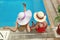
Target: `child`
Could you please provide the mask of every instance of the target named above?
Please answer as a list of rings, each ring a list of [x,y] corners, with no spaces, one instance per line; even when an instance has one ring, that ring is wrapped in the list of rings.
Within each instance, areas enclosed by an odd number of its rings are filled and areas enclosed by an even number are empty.
[[[46,19],[46,15],[43,15],[45,14],[41,11],[39,12],[34,13],[34,17],[37,22],[35,26],[31,27],[31,30],[36,29],[37,32],[40,33],[44,33],[46,30],[47,26]]]

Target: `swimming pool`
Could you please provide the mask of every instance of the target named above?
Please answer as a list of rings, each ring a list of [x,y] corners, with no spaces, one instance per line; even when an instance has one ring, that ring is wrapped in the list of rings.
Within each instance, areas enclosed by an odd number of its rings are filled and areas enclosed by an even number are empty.
[[[16,22],[16,19],[19,12],[24,11],[22,3],[26,3],[27,7],[26,7],[28,11],[29,8],[32,12],[32,14],[34,14],[34,12],[41,11],[42,11],[47,15],[47,19],[46,19],[48,23],[49,26],[50,24],[48,18],[48,16],[45,9],[44,5],[43,0],[28,0],[30,1],[26,0],[0,0],[0,27],[9,26],[15,26]],[[30,21],[30,26],[32,24],[31,21],[34,21],[36,24],[36,22],[33,17],[32,15],[32,17]]]

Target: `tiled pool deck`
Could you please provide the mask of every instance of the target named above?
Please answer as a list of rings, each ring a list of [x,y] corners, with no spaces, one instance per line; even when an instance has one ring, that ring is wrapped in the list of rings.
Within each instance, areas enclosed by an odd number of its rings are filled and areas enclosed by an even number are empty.
[[[36,33],[32,32],[31,33],[23,32],[18,32],[20,31],[14,32],[10,32],[9,39],[7,40],[56,40],[58,38],[55,37],[54,30],[53,32],[51,28],[50,30],[47,29],[45,33],[38,33],[34,32]]]
[[[60,38],[58,38],[56,37],[54,32],[53,29],[46,29],[46,32],[44,33],[39,33],[32,31],[34,32],[27,33],[29,32],[23,32],[25,31],[21,32],[17,30],[16,32],[14,32],[10,31],[10,33],[8,39],[9,40],[60,40]],[[4,29],[3,31],[5,31]],[[7,29],[6,31],[8,31]]]
[[[58,3],[57,5],[57,0],[44,0],[44,4],[48,15],[49,20],[51,24],[51,27],[54,27],[55,23],[54,24],[54,20],[57,15],[56,11],[57,13],[57,9]],[[51,1],[52,1],[52,2],[51,3]]]

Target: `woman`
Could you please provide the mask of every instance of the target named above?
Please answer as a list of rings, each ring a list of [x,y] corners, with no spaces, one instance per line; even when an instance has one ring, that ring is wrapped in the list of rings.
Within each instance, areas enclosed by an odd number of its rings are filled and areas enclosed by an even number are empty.
[[[26,10],[26,5],[27,4],[23,3],[24,8],[24,12],[20,12],[18,15],[16,23],[16,27],[12,29],[8,27],[3,28],[6,29],[10,29],[10,30],[15,32],[17,30],[21,31],[28,30],[26,31],[30,32],[29,26],[29,22],[32,16],[32,12],[30,10]],[[18,28],[18,26],[19,26],[19,27]]]

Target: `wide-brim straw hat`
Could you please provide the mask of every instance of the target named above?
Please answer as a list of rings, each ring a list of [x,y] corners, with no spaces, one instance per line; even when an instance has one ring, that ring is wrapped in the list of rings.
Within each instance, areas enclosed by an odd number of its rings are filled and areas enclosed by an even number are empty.
[[[17,22],[19,25],[27,25],[25,24],[29,23],[30,20],[32,16],[32,12],[29,10],[28,10],[24,12],[20,12],[18,15]],[[23,17],[22,18],[22,16],[23,16]]]
[[[37,12],[35,12],[34,15],[34,19],[39,22],[42,22],[46,21],[46,15],[43,15],[45,14],[41,11]]]

